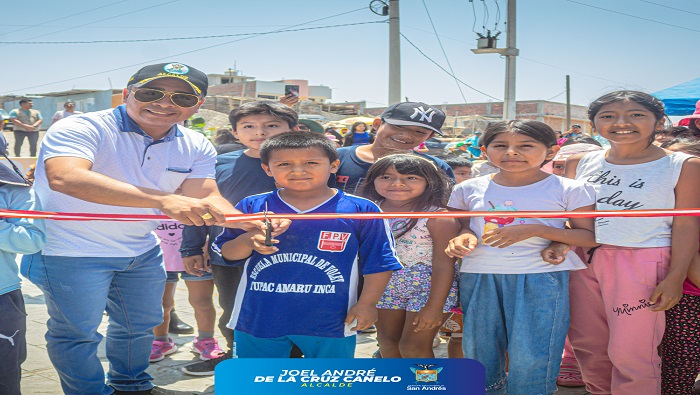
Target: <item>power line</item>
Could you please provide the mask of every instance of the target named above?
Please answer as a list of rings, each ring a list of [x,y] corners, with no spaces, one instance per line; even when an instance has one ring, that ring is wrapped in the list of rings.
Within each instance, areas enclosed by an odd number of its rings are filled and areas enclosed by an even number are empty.
[[[434,33],[437,39],[448,66],[452,75],[454,75],[454,72],[446,52],[443,46],[432,19],[427,6],[425,0],[421,0],[425,9]],[[457,80],[455,76],[455,83],[465,103],[467,102],[467,100],[462,90],[462,89]]]
[[[244,36],[248,36],[266,34],[272,34],[267,32],[255,32],[253,33],[241,33],[221,35],[200,36],[146,39],[116,40],[73,41],[56,41],[34,42],[10,41],[0,41],[0,44],[42,45],[48,45],[59,44],[63,45],[68,44],[87,44],[120,43],[149,42],[186,40],[205,39]],[[359,25],[382,23],[386,23],[388,21],[385,20],[381,21],[363,22],[321,26],[305,28],[281,30],[275,33],[282,33],[321,29]]]
[[[548,99],[545,100],[548,101],[549,101],[554,99],[559,96],[560,96],[565,93],[566,93],[566,90],[563,91],[555,95]]]
[[[21,91],[75,80],[121,70],[168,59],[172,59],[176,57],[193,53],[221,46],[245,40],[264,35],[276,33],[284,29],[278,29],[273,31],[258,34],[257,36],[249,36],[197,49],[180,53],[170,55],[133,64],[93,73],[80,76],[38,85],[16,89],[17,91]],[[356,12],[365,10],[365,7],[361,7],[356,9],[329,16],[313,20],[290,26],[288,28],[293,28],[336,17],[345,15]],[[10,93],[13,91],[6,91],[4,92],[0,92],[0,94]]]
[[[494,31],[498,31],[498,26],[500,22],[500,18],[501,14],[500,11],[500,7],[498,3],[498,0],[494,0],[494,1],[496,8],[496,21],[494,25]]]
[[[531,62],[540,64],[561,70],[565,71],[570,74],[582,75],[587,77],[618,84],[622,85],[626,85],[625,83],[617,81],[607,79],[593,75],[588,74],[569,69],[543,62],[521,56],[518,58]],[[452,37],[444,35],[440,35],[440,37],[463,43],[470,45],[474,47],[473,43],[462,40]],[[403,24],[402,27],[411,29],[427,33],[432,33],[432,32],[409,25]]]
[[[197,29],[209,29],[232,28],[250,28],[254,27],[258,28],[263,27],[287,27],[291,25],[283,24],[263,24],[261,25],[214,25],[198,26]],[[61,25],[47,25],[42,23],[38,25],[16,24],[7,24],[3,23],[3,27],[21,27],[26,28],[37,27],[39,26],[43,28],[66,28],[71,26]],[[165,29],[172,29],[172,26],[153,25],[145,26],[131,26],[127,27],[131,30],[134,29],[154,29],[158,30]],[[119,29],[124,30],[124,26],[93,26],[94,29]],[[62,19],[74,16],[79,14],[73,14],[59,19]],[[13,32],[3,33],[4,34],[8,34]],[[45,23],[51,22],[50,20]]]
[[[112,16],[95,21],[86,23],[81,25],[70,27],[60,30],[29,38],[22,40],[23,42],[35,39],[74,29],[86,26],[92,24],[97,23],[116,18],[118,17],[135,13],[158,7],[180,1],[181,0],[172,0],[167,2],[147,7],[141,9],[120,14]]]
[[[47,27],[51,27],[45,24],[49,23],[69,18],[94,11],[104,8],[112,6],[117,4],[126,2],[128,0],[120,0],[122,1],[117,1],[106,5],[83,11],[78,13],[71,14],[66,16],[36,24],[27,26],[25,25],[14,25],[2,24],[5,26],[26,26],[19,29],[4,33],[5,35],[14,33],[36,27],[42,26]]]
[[[665,5],[666,4],[659,4],[651,1],[645,0],[637,0],[639,1],[650,4],[674,10],[683,12],[684,13],[696,15],[700,15],[700,13],[698,13],[673,7]]]
[[[597,79],[604,81],[622,85],[626,85],[625,83],[617,81],[611,80],[596,76],[567,69],[539,61],[520,56],[518,58],[528,61],[544,65],[561,70],[568,72],[568,73],[581,75]]]
[[[474,3],[474,0],[468,0],[471,4],[474,18],[473,23],[472,29],[475,34],[477,33],[475,29],[476,24],[476,20],[477,16],[476,15],[476,11]]]
[[[446,73],[452,77],[459,82],[471,89],[481,94],[499,101],[503,100],[493,96],[492,96],[475,88],[464,82],[451,73],[427,55],[421,50],[402,33],[400,33],[402,37],[422,55]]]
[[[667,26],[682,29],[696,32],[700,32],[700,30],[695,29],[662,22],[655,20],[638,16],[633,15],[596,6],[591,5],[572,0],[564,0],[566,1],[580,5],[609,12],[629,17]]]

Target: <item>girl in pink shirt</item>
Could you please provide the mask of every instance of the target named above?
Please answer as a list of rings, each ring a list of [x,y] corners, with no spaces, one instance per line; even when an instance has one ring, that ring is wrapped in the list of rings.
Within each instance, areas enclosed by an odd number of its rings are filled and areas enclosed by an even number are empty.
[[[155,336],[150,357],[150,362],[157,362],[164,359],[168,355],[178,351],[174,340],[167,335],[170,321],[170,312],[174,305],[174,293],[179,277],[184,280],[189,292],[189,301],[194,310],[198,333],[192,344],[192,352],[200,355],[200,359],[205,360],[215,359],[223,354],[214,335],[214,329],[216,314],[213,302],[213,289],[214,285],[211,272],[203,272],[198,275],[189,274],[185,270],[179,250],[182,240],[182,232],[184,225],[174,221],[164,221],[155,231],[160,240],[164,263],[167,273],[166,285],[162,301],[164,314],[162,323],[153,330]]]

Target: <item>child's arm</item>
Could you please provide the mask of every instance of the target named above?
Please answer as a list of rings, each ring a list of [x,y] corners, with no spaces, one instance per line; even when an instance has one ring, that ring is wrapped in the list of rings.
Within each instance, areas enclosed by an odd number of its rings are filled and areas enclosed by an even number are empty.
[[[0,221],[0,250],[17,254],[32,254],[40,251],[46,240],[46,238],[43,226],[43,221],[39,221],[23,218],[2,218]],[[5,188],[15,188],[8,195],[7,208],[11,210],[34,210],[34,196],[30,189],[26,187],[5,186]]]
[[[349,309],[345,321],[346,325],[352,323],[356,318],[357,324],[351,330],[360,330],[368,328],[377,321],[377,312],[376,305],[384,292],[394,270],[398,270],[402,268],[394,249],[394,244],[391,234],[391,230],[386,220],[372,219],[374,220],[361,220],[357,222],[356,234],[359,238],[358,255],[359,265],[364,276],[364,283],[362,292],[357,303]],[[377,213],[381,211],[378,206],[372,204],[357,211],[363,212]]]
[[[577,153],[568,157],[565,162],[565,170],[564,177],[572,179],[576,179],[576,173],[578,165],[580,161],[587,153]]]
[[[565,243],[563,243],[554,241],[540,253],[544,261],[551,264],[561,264],[565,259],[566,253],[570,250],[571,246]],[[565,166],[565,172],[564,176],[571,179],[575,179],[577,167],[580,161],[587,153],[578,153],[572,155],[566,159]]]
[[[672,228],[671,255],[670,269],[667,275],[658,285],[648,300],[655,305],[650,311],[658,311],[667,310],[676,305],[682,296],[682,285],[688,273],[690,262],[698,250],[698,237],[700,226],[697,217],[679,216],[673,218]],[[700,194],[698,194],[700,175],[700,158],[691,158],[684,163],[675,190],[675,209],[694,208],[700,207]]]
[[[461,218],[457,218],[457,220],[460,225],[461,229],[458,236],[453,238],[449,241],[445,250],[446,255],[452,258],[463,258],[471,252],[475,248],[478,243],[478,239],[474,232],[470,228],[470,218],[466,217]],[[449,211],[463,211],[458,209],[448,208]]]
[[[535,224],[515,225],[506,226],[502,228],[495,229],[485,232],[482,238],[483,242],[493,247],[504,248],[521,241],[534,237],[538,237],[554,241],[582,247],[594,247],[599,244],[595,241],[594,230],[594,222],[593,218],[571,218],[570,222],[572,229],[561,229],[548,226]],[[595,209],[595,205],[591,205],[578,208],[571,211],[591,211]]]
[[[455,271],[455,258],[447,255],[444,246],[448,244],[460,231],[460,225],[455,219],[447,218],[434,218],[427,221],[427,227],[433,242],[433,250],[432,271],[430,291],[427,303],[418,313],[413,322],[415,332],[438,327],[443,324],[443,307],[448,296],[454,279]]]
[[[185,226],[183,229],[181,246],[179,250],[181,254],[183,265],[187,273],[197,276],[201,276],[206,272],[211,272],[207,267],[203,251],[206,244],[209,227],[205,226]]]
[[[392,270],[364,275],[364,283],[360,297],[357,303],[350,308],[346,316],[345,325],[351,324],[356,318],[357,322],[355,327],[349,329],[355,331],[362,330],[367,328],[374,324],[377,320],[378,315],[376,305],[383,293],[392,275]]]
[[[278,248],[274,246],[265,246],[265,234],[256,230],[257,231],[247,232],[242,234],[224,243],[220,248],[221,254],[223,258],[229,261],[244,260],[251,256],[254,250],[262,254],[268,255],[277,252]],[[280,241],[272,239],[272,243],[275,244]]]

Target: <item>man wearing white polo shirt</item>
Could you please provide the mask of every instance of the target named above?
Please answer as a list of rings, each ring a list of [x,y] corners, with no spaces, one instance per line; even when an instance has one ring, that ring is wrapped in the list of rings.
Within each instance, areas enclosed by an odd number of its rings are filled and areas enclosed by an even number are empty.
[[[46,211],[130,214],[165,214],[187,225],[222,225],[225,221],[224,213],[238,212],[219,194],[214,179],[215,149],[202,135],[178,125],[197,111],[204,100],[208,83],[205,73],[180,63],[147,65],[132,77],[123,93],[123,104],[114,109],[72,116],[51,127],[44,138],[36,170],[35,190]],[[43,289],[50,317],[46,338],[49,356],[59,374],[64,392],[72,394],[151,394],[152,377],[146,373],[153,337],[152,328],[162,322],[161,300],[166,277],[157,240],[153,232],[159,221],[121,222],[99,221],[47,221],[47,243],[43,251],[43,259],[34,259],[27,271],[31,280]],[[96,331],[106,310],[111,321],[107,330],[106,352],[110,365],[106,384],[104,372],[96,353],[102,335]]]

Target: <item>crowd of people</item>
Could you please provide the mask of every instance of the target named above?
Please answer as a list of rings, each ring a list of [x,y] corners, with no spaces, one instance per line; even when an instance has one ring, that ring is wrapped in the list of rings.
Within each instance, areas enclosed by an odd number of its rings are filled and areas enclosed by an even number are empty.
[[[123,93],[123,104],[111,110],[69,116],[52,124],[40,148],[33,185],[16,170],[0,167],[0,199],[5,209],[130,215],[165,214],[174,221],[43,221],[24,218],[3,218],[0,228],[0,334],[12,334],[12,341],[0,342],[0,393],[19,394],[22,363],[26,357],[26,321],[15,254],[24,254],[20,272],[43,291],[48,311],[47,350],[66,394],[149,394],[154,386],[146,368],[178,350],[169,333],[175,281],[186,281],[198,329],[192,348],[202,359],[183,368],[185,374],[212,375],[217,364],[231,358],[354,358],[357,332],[376,325],[380,358],[434,358],[432,342],[440,330],[451,331],[449,357],[476,359],[485,366],[487,394],[552,394],[559,385],[585,385],[591,394],[690,394],[700,369],[700,222],[693,216],[624,218],[579,216],[573,213],[602,210],[686,209],[700,207],[699,114],[689,118],[689,128],[664,129],[664,106],[649,94],[622,90],[601,96],[588,107],[595,131],[610,142],[609,150],[585,136],[560,137],[546,124],[531,120],[495,121],[469,145],[487,160],[477,166],[465,158],[440,159],[413,149],[441,131],[446,114],[422,102],[391,104],[370,126],[356,123],[341,144],[333,130],[318,133],[300,130],[297,112],[281,102],[257,101],[243,104],[228,115],[232,130],[217,135],[218,150],[205,137],[178,124],[197,112],[207,94],[207,75],[180,62],[145,66],[133,75]],[[262,212],[280,214],[327,214],[325,219],[227,222],[226,214]],[[381,213],[494,211],[493,216],[380,219]],[[103,336],[97,330],[105,310],[110,318],[105,340],[109,371],[105,374],[96,352]],[[518,211],[571,211],[570,218],[519,218]],[[213,336],[217,316],[212,299],[215,286],[223,313],[217,321],[227,345],[224,351]],[[335,213],[374,213],[375,219],[335,218]]]

